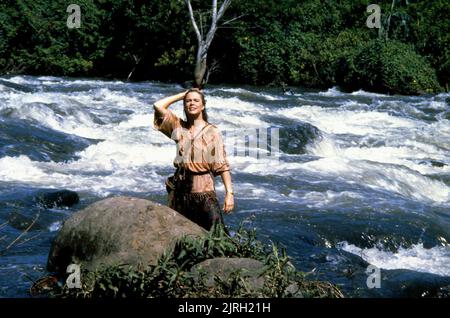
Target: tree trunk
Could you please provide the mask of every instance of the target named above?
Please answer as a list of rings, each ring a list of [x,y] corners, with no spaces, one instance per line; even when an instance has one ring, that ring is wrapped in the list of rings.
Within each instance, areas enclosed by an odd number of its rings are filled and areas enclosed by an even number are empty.
[[[202,58],[197,58],[194,74],[194,87],[201,88],[202,88],[205,83],[206,85],[206,82],[205,77],[206,79],[207,62],[206,57]]]
[[[185,0],[185,2],[189,11],[190,19],[197,37],[198,43],[198,47],[196,59],[196,63],[194,73],[194,86],[198,88],[202,88],[206,84],[207,74],[207,53],[213,39],[218,26],[218,22],[222,17],[224,13],[230,4],[232,0],[224,0],[218,11],[217,8],[217,0],[212,1],[212,17],[210,29],[206,35],[203,32],[203,28],[200,30],[197,25],[192,7],[190,0]]]
[[[196,63],[194,73],[194,87],[198,88],[202,88],[204,84],[206,84],[207,61],[207,53],[209,45],[203,41],[202,40],[199,44],[198,51],[197,49]]]

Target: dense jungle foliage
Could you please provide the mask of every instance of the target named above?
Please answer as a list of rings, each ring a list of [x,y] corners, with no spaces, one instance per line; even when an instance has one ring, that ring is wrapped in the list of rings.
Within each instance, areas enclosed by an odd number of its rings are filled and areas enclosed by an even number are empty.
[[[325,88],[337,85],[348,90],[362,89],[387,93],[416,94],[448,90],[450,62],[450,2],[446,0],[384,0],[377,3],[381,8],[381,28],[369,28],[365,22],[371,14],[366,7],[374,1],[352,0],[234,0],[221,21],[226,23],[218,30],[208,56],[210,66],[214,66],[208,81],[215,84],[285,85]],[[3,0],[0,4],[0,75],[19,74],[116,78],[134,80],[156,80],[168,82],[184,82],[192,79],[197,41],[183,0]],[[208,26],[208,14],[211,4],[211,0],[191,0],[205,30]],[[70,3],[79,4],[81,11],[81,27],[69,29],[66,23],[71,12],[65,11]]]

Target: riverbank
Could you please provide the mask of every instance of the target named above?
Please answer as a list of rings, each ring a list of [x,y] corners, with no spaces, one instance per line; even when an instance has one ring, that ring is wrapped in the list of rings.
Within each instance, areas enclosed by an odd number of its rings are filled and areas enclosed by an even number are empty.
[[[218,85],[225,83],[236,85],[280,86],[285,85],[323,89],[339,86],[348,91],[364,90],[380,93],[411,95],[448,91],[449,71],[449,2],[444,0],[435,1],[397,2],[380,4],[380,27],[368,28],[367,2],[350,0],[306,1],[285,0],[281,2],[250,0],[245,2],[233,1],[223,21],[232,20],[226,27],[220,27],[209,51],[210,83]],[[26,0],[20,5],[10,2],[0,4],[0,12],[4,12],[3,31],[0,40],[0,74],[88,77],[140,81],[147,80],[180,83],[193,78],[196,47],[195,35],[184,3],[161,0],[141,2],[115,0],[99,1],[80,1],[81,23],[80,28],[68,28],[67,23],[66,1],[37,2]]]

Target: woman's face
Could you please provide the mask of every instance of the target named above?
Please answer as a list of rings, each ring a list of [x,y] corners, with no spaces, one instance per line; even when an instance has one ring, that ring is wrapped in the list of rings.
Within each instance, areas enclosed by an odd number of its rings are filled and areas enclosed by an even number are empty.
[[[205,108],[202,102],[202,97],[199,93],[193,92],[191,92],[186,95],[185,99],[185,103],[184,107],[186,114],[196,117],[200,114],[201,114],[204,108]]]

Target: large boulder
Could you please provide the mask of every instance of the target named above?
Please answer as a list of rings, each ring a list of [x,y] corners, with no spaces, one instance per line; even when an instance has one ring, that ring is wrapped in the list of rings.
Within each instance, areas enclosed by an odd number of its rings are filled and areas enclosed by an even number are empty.
[[[60,275],[64,275],[69,264],[81,264],[83,269],[92,270],[98,269],[102,265],[111,266],[109,265],[127,264],[138,266],[154,265],[159,257],[166,249],[171,248],[177,239],[184,235],[198,237],[204,235],[206,231],[177,212],[165,206],[143,199],[128,197],[113,197],[95,203],[76,213],[65,222],[53,243],[48,258],[47,269]]]

